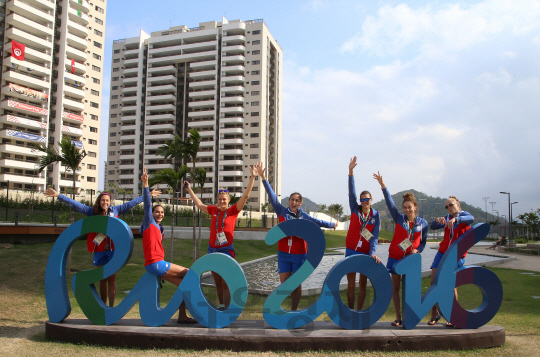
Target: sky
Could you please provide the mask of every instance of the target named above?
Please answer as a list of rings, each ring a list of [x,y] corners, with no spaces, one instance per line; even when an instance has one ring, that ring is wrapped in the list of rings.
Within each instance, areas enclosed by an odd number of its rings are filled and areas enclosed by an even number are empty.
[[[296,191],[318,203],[340,203],[349,212],[347,184],[348,166],[351,158],[357,155],[359,164],[354,171],[357,191],[370,190],[376,203],[384,197],[372,174],[379,171],[391,193],[413,189],[438,197],[456,196],[469,204],[485,209],[485,196],[503,216],[508,214],[508,197],[499,191],[510,192],[514,216],[540,208],[540,2],[524,0],[446,1],[307,0],[295,1],[218,1],[108,0],[107,8],[100,150],[100,188],[103,188],[103,163],[106,159],[112,40],[139,36],[140,28],[148,33],[168,29],[169,25],[195,27],[201,22],[240,19],[244,21],[262,18],[283,50],[282,175],[282,197]]]

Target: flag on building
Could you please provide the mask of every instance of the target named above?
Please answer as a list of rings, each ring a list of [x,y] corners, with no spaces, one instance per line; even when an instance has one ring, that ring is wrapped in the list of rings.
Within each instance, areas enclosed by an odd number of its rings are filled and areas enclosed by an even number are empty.
[[[72,72],[74,75],[75,71],[75,60],[73,59],[71,59],[71,66]]]
[[[11,48],[12,53],[11,53],[13,57],[19,60],[24,60],[25,49],[25,45],[12,40],[12,50]]]

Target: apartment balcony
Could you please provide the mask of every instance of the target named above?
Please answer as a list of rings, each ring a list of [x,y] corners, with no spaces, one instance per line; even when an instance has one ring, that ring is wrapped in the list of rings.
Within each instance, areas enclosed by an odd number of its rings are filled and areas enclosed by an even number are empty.
[[[18,71],[10,68],[10,69],[5,71],[2,75],[2,79],[25,87],[29,87],[31,89],[41,91],[50,89],[50,83],[46,78],[22,71],[22,70]]]
[[[121,170],[125,170],[134,169],[135,165],[134,161],[133,163],[128,163],[124,164],[120,163],[117,168]]]
[[[147,112],[151,112],[150,113],[158,111],[162,112],[169,111],[174,111],[176,108],[177,107],[173,104],[160,104],[158,105],[147,105],[146,108]]]
[[[176,103],[176,95],[172,94],[165,94],[161,95],[157,95],[147,96],[146,98],[148,103],[162,102],[164,101],[171,102],[171,101]]]
[[[220,101],[221,103],[238,104],[243,104],[245,101],[244,97],[240,96],[224,96],[226,97],[221,97]]]
[[[234,187],[241,187],[243,186],[243,182],[241,181],[219,181],[219,182],[218,186],[221,187],[229,187],[227,188]]]
[[[88,31],[89,31],[87,27],[73,21],[68,21],[67,25],[68,29],[68,31],[80,37],[88,37]]]
[[[66,45],[66,51],[67,57],[72,58],[80,62],[83,62],[87,60],[87,56],[86,52],[80,50],[70,45]]]
[[[85,94],[84,90],[80,89],[82,88],[77,86],[66,83],[64,83],[64,94],[78,99],[82,99],[85,98]]]
[[[214,99],[216,95],[216,90],[214,89],[210,89],[212,90],[206,90],[190,91],[189,93],[189,97],[192,98],[200,99],[208,97]]]
[[[150,131],[164,130],[168,130],[172,131],[176,130],[176,128],[175,124],[169,123],[158,124],[154,124],[148,123],[145,127],[147,134],[147,136]],[[125,127],[122,127],[122,131],[124,128]]]
[[[237,94],[241,94],[245,92],[245,87],[242,85],[231,85],[227,86],[221,86],[221,92],[223,93],[227,93],[232,94],[230,93]]]
[[[7,99],[1,101],[1,108],[6,109],[13,111],[23,112],[24,114],[37,115],[42,115],[47,116],[49,113],[48,109],[41,107],[39,107],[29,104],[12,100],[5,100]]]
[[[136,48],[138,49],[134,49],[126,50],[124,52],[124,58],[128,59],[132,59],[138,57],[139,55],[140,49]]]
[[[122,89],[122,94],[124,95],[129,94],[133,94],[137,93],[138,87],[139,86],[135,85],[133,86],[125,87],[125,85]]]
[[[64,179],[60,179],[59,182],[59,186],[62,187],[67,187],[72,188],[73,186],[73,180],[71,179],[68,180]],[[75,186],[76,188],[80,188],[81,186],[81,184],[80,179],[76,179]]]
[[[133,67],[135,68],[125,68],[123,71],[124,76],[127,77],[137,76],[138,72],[139,72],[139,68],[137,67]]]
[[[78,98],[73,98],[64,96],[63,100],[63,104],[64,108],[69,110],[76,111],[83,111],[84,109],[84,103],[77,99]]]
[[[135,115],[135,113],[137,110],[138,106],[135,104],[125,104],[127,105],[123,105],[121,109],[122,113],[122,115]],[[124,112],[133,112],[133,114],[128,114]]]
[[[214,152],[213,150],[211,151],[200,151],[197,153],[197,157],[201,157],[199,158],[206,157],[212,157],[214,156]]]
[[[229,107],[221,107],[220,109],[220,113],[229,114],[243,114],[245,110],[244,110],[243,106],[231,106]]]
[[[244,55],[224,55],[223,57],[222,55],[222,60],[223,66],[228,65],[240,64],[244,64],[246,60]]]
[[[159,170],[168,169],[166,168],[174,169],[174,164],[168,164],[164,163],[160,164],[152,164],[146,163],[145,166],[147,169],[148,170]]]
[[[122,144],[121,146],[121,150],[135,150],[138,146],[139,145],[133,144]]]
[[[54,10],[55,8],[55,2],[52,0],[26,0],[27,3],[30,4],[39,10],[44,12],[48,12],[50,10]]]
[[[167,66],[153,67],[148,68],[147,73],[152,75],[155,76],[160,76],[170,74],[176,74],[177,72],[177,68],[173,65],[165,65]],[[123,62],[126,63],[127,61]]]
[[[68,16],[70,20],[75,22],[84,26],[87,26],[89,23],[89,19],[88,15],[83,12],[79,12],[75,9],[73,8],[69,8],[68,11]]]
[[[124,60],[123,65],[124,63],[125,68],[138,68],[139,60],[138,56],[137,58],[130,59]]]
[[[146,89],[148,93],[153,93],[151,94],[156,95],[164,93],[171,93],[176,94],[176,85],[172,84],[165,84],[163,85],[159,85],[147,86]]]
[[[222,52],[227,56],[239,55],[243,55],[245,53],[246,49],[247,48],[243,45],[226,45],[222,46]]]
[[[188,43],[184,42],[183,46],[182,44],[183,53],[194,53],[198,52],[216,50],[218,44],[217,40],[214,39],[212,40],[201,41],[193,43]]]
[[[85,0],[70,0],[69,2],[69,6],[77,10],[84,11],[82,12],[87,13],[89,12],[91,8],[89,3]]]
[[[220,123],[239,123],[243,124],[244,122],[244,118],[242,117],[223,117],[219,119]]]
[[[245,67],[242,65],[230,65],[226,66],[222,66],[222,73],[225,75],[244,74],[245,72]]]
[[[75,74],[83,75],[87,72],[86,66],[84,63],[77,61],[79,60],[74,59]],[[66,71],[71,72],[72,72],[72,60],[68,57],[66,57],[65,62],[65,67]]]
[[[242,128],[220,128],[219,130],[220,134],[244,134],[244,129]]]
[[[237,84],[242,83],[242,85],[245,81],[245,77],[241,75],[226,75],[228,76],[223,76],[221,77],[221,81],[222,83],[233,84]]]
[[[69,135],[79,136],[83,136],[83,131],[82,129],[66,125],[62,125],[62,133],[65,133]]]
[[[221,176],[235,177],[244,175],[243,171],[238,171],[234,170],[228,171],[229,170],[220,169],[219,174]],[[221,167],[221,163],[220,161],[220,165]]]
[[[228,160],[220,159],[219,164],[221,167],[226,166],[233,166],[237,165],[242,166],[243,164],[243,160]]]
[[[121,140],[124,141],[136,141],[134,140],[138,139],[138,135],[134,134],[124,135],[123,133],[121,136]]]
[[[21,15],[16,13],[12,13],[5,17],[6,23],[13,26],[30,33],[40,37],[46,38],[47,36],[52,37],[54,34],[54,30],[51,22],[50,27],[46,25],[42,22],[37,22]]]
[[[145,137],[146,140],[166,140],[168,141],[173,139],[174,137],[174,132],[172,133],[166,133],[158,134],[160,133],[152,134],[146,134]]]
[[[205,127],[214,126],[216,123],[214,119],[210,120],[204,120],[192,121],[188,122],[188,127],[198,129],[196,128]]]
[[[200,89],[204,89],[208,90],[213,89],[215,90],[216,85],[216,81],[214,80],[204,80],[202,81],[195,81],[189,82],[189,86],[190,90]]]
[[[0,116],[0,123],[4,123],[12,125],[15,125],[19,127],[26,127],[40,130],[47,129],[47,123],[42,121],[28,118],[25,118],[8,114],[3,114],[5,115]]]
[[[0,144],[0,152],[12,153],[14,154],[21,155],[42,156],[41,152],[38,154],[35,150],[33,143],[25,142],[27,143],[21,144]]]
[[[16,159],[13,157],[11,158],[1,158],[0,161],[0,166],[3,167],[15,168],[19,169],[32,170],[37,170],[38,167],[39,169],[39,161],[28,161],[20,159]]]
[[[195,69],[215,69],[217,66],[217,61],[215,60],[212,60],[208,61],[194,62],[190,63],[190,68]]]
[[[15,0],[11,0],[6,3],[6,8],[8,12],[13,12],[24,16],[34,21],[42,23],[46,22],[54,23],[54,16],[50,14],[46,9],[40,8],[43,6],[47,7],[51,10],[50,5],[46,4],[46,1],[38,1],[34,0],[26,1]],[[33,1],[37,4],[32,4]]]
[[[210,162],[198,162],[196,163],[196,167],[212,167],[216,164],[212,161]],[[188,164],[191,165],[191,164],[192,163]]]
[[[83,51],[87,49],[88,45],[87,39],[83,39],[73,34],[69,33],[67,33],[67,43],[72,46],[78,49]]]
[[[154,144],[145,143],[144,146],[145,152],[152,150],[155,150],[164,145],[164,143]],[[149,156],[147,155],[150,155],[145,153],[145,158],[151,159],[151,155]],[[160,157],[159,155],[158,157]],[[163,158],[162,156],[161,158]]]
[[[43,178],[38,177],[40,176],[28,175],[28,177],[25,173],[24,175],[20,174],[8,173],[1,173],[0,176],[0,181],[7,182],[5,181],[10,181],[10,183],[19,183],[28,184],[41,185],[45,185],[47,179]]]
[[[190,111],[188,113],[188,117],[191,118],[204,117],[215,116],[216,112],[215,109],[211,109],[213,110],[208,110]]]
[[[50,52],[53,46],[52,42],[32,34],[16,28],[12,27],[5,31],[5,37],[14,40],[18,42],[23,43],[42,51],[48,51]]]
[[[123,96],[121,99],[122,103],[125,104],[131,104],[136,103],[139,98],[139,96],[135,95],[131,95],[127,96]]]
[[[220,145],[228,145],[239,144],[243,145],[244,144],[244,140],[241,138],[234,138],[232,139],[220,139]]]
[[[200,52],[185,54],[180,54],[168,56],[160,57],[150,57],[148,61],[152,66],[157,65],[163,65],[180,63],[184,62],[201,61],[215,60],[217,56],[216,50],[211,50],[209,51]]]
[[[223,39],[224,45],[229,45],[244,44],[246,40],[246,37],[243,35],[231,35],[229,36],[223,36]]]
[[[190,101],[188,104],[189,108],[204,110],[203,108],[206,107],[210,110],[214,110],[215,105],[217,104],[215,99],[210,99],[212,100],[204,100]]]
[[[217,75],[217,71],[215,70],[202,70],[204,71],[194,72],[190,72],[189,74],[189,78],[196,80],[201,80],[205,79],[209,80],[213,80],[215,79]]]
[[[220,149],[219,151],[219,155],[242,155],[244,154],[244,150],[242,149]]]
[[[133,121],[137,120],[138,116],[134,114],[132,115],[125,115],[125,114],[120,117],[122,123],[126,122]]]
[[[146,114],[145,118],[146,122],[157,121],[170,120],[174,121],[176,118],[175,114],[169,113],[163,113],[155,114],[149,113],[151,114]]]
[[[127,77],[123,78],[123,83],[126,84],[131,85],[140,83],[139,82],[139,78],[138,76],[135,76],[131,77]]]
[[[200,142],[200,146],[201,148],[206,147],[213,147],[215,145],[215,141],[213,140],[209,140],[205,141],[202,141]]]
[[[84,117],[82,115],[73,113],[68,111],[63,111],[62,114],[63,121],[69,122],[76,123],[78,124],[83,122],[84,121]]]
[[[25,52],[25,61],[29,60],[41,63],[45,61],[46,65],[50,65],[51,60],[50,49],[48,54],[46,50],[39,50],[31,48],[26,45]],[[6,58],[10,58],[6,54],[11,54],[12,44],[10,41],[9,43],[5,44],[4,51],[6,55],[5,59]]]
[[[19,141],[38,143],[46,143],[47,137],[38,134],[30,133],[22,131],[9,129],[4,129],[0,131],[0,138],[13,139]]]
[[[176,76],[172,75],[165,75],[163,76],[147,77],[147,83],[150,84],[151,82],[152,86],[155,86],[169,84],[176,84],[177,79]]]
[[[84,76],[68,72],[64,72],[65,80],[67,83],[81,87],[85,85],[86,84],[86,80]]]
[[[135,124],[131,125],[125,125],[123,124],[120,128],[121,132],[130,131],[136,131],[139,126]]]

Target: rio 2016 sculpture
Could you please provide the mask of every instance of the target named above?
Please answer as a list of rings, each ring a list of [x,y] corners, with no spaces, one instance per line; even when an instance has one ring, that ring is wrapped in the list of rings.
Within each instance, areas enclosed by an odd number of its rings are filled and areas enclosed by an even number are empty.
[[[133,250],[134,241],[130,228],[122,221],[114,217],[92,216],[75,222],[60,235],[52,249],[47,264],[45,285],[47,308],[50,322],[60,322],[70,315],[71,309],[66,286],[65,267],[67,254],[76,240],[90,232],[102,233],[113,238],[116,249],[113,259],[103,267],[76,273],[72,280],[72,287],[75,297],[83,312],[89,320],[98,325],[110,325],[121,319],[139,299],[139,309],[142,322],[148,326],[162,326],[173,316],[183,301],[195,319],[207,328],[224,328],[236,320],[243,310],[247,297],[247,281],[239,264],[227,255],[219,253],[205,255],[194,263],[169,302],[164,308],[160,307],[158,278],[146,272],[117,307],[106,307],[93,285],[118,271],[128,262]],[[324,282],[322,292],[318,299],[306,309],[295,311],[282,310],[281,304],[286,297],[314,271],[324,255],[325,245],[324,233],[314,223],[304,220],[289,220],[281,223],[270,230],[265,239],[269,246],[288,236],[299,236],[307,242],[309,249],[306,260],[299,270],[272,292],[264,303],[263,314],[265,321],[271,326],[278,329],[292,329],[301,327],[311,322],[326,311],[334,323],[346,329],[365,329],[377,322],[388,308],[392,295],[392,284],[387,270],[370,257],[362,255],[351,256],[340,261],[330,270]],[[501,282],[495,274],[486,268],[471,266],[455,269],[459,257],[489,233],[489,224],[478,224],[459,238],[447,251],[442,259],[433,284],[425,294],[421,295],[421,254],[414,254],[404,259],[395,266],[396,273],[404,276],[403,288],[404,328],[413,329],[435,304],[448,321],[460,328],[479,328],[492,319],[501,305],[503,292]],[[342,277],[351,272],[363,273],[373,282],[374,301],[366,310],[350,310],[343,302],[339,293],[339,283]],[[224,311],[217,310],[206,298],[201,288],[200,277],[203,272],[208,270],[218,272],[225,280],[231,292],[231,305]],[[466,284],[475,284],[483,294],[482,304],[475,310],[464,310],[454,298],[453,289]]]

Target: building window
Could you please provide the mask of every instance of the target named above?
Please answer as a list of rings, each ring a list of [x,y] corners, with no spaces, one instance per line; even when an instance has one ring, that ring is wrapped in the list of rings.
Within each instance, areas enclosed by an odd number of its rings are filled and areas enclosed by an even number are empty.
[[[117,86],[112,86],[112,90],[118,90],[119,87]]]
[[[113,67],[113,72],[119,72],[120,68],[119,67],[115,67],[114,69]]]
[[[116,132],[111,132],[110,135],[110,137],[115,137],[116,136]]]
[[[91,114],[90,115],[90,119],[98,121],[97,120],[99,119],[97,115]]]
[[[260,91],[253,91],[252,90],[251,95],[255,96],[256,95],[260,95]]]
[[[255,137],[259,137],[259,133],[252,133],[251,132],[250,137],[254,138]]]
[[[89,165],[88,163],[87,168],[91,170],[96,170],[96,165],[90,164]]]
[[[260,81],[252,81],[251,84],[254,85],[259,85],[260,83]]]
[[[115,161],[109,161],[109,165],[115,165]]]
[[[91,127],[90,125],[89,129],[91,133],[92,132],[97,133],[98,131],[99,130],[95,127]]]
[[[256,41],[252,41],[252,45],[259,45],[260,44],[260,40],[254,40]]]
[[[116,151],[109,151],[109,156],[114,156],[116,153]]]
[[[87,176],[87,182],[96,182],[96,178],[95,177],[91,177]]]
[[[95,6],[95,10],[98,11],[98,12],[103,14],[104,13],[104,9],[98,6]]]
[[[257,143],[255,144],[250,144],[250,148],[259,148],[259,144]]]
[[[259,157],[259,155],[257,154],[251,154],[250,157],[250,159],[258,159]]]
[[[100,84],[100,79],[92,77],[92,82],[98,84]]]
[[[251,102],[251,106],[259,106],[260,104],[260,102],[258,101],[253,101],[255,102]]]
[[[251,74],[254,75],[259,75],[260,74],[260,70],[255,70],[257,71],[252,71]]]
[[[118,95],[113,95],[112,94],[111,99],[118,99]]]
[[[92,64],[92,69],[98,72],[101,72],[101,68],[97,66],[93,65]]]
[[[88,143],[92,145],[97,145],[97,140],[91,139],[90,140],[89,138]]]
[[[113,63],[119,63],[120,61],[120,60],[118,57],[117,59],[113,59]]]
[[[258,122],[254,122],[249,125],[252,127],[259,127],[259,123]]]
[[[115,170],[110,170],[109,169],[108,174],[111,175],[115,174]]]
[[[94,29],[94,34],[99,36],[102,37],[103,35],[104,34],[100,31],[96,29]]]
[[[98,91],[91,89],[91,94],[94,95],[99,96],[99,91]]]
[[[259,30],[256,30],[252,31],[253,36],[254,35],[257,35],[261,33],[261,31]]]
[[[119,79],[119,77],[112,77],[112,81],[118,81]]]
[[[256,65],[260,64],[260,60],[256,60],[252,61],[253,66],[254,65]]]
[[[249,202],[258,202],[258,197],[250,197],[249,200]]]
[[[258,116],[261,114],[258,112],[251,112],[251,116]]]
[[[90,106],[94,108],[99,108],[99,104],[94,102],[90,102]]]
[[[110,118],[117,118],[117,114],[115,113],[116,114],[112,114],[111,113]],[[115,125],[116,127],[116,124]]]
[[[88,151],[88,156],[91,157],[95,157],[93,158],[97,157],[97,154],[94,152]]]
[[[111,142],[110,141],[109,146],[116,146],[116,142]]]
[[[98,48],[102,48],[102,44],[96,41],[93,41],[93,45]]]
[[[103,21],[100,19],[96,17],[95,20],[95,22],[101,25],[103,25]]]
[[[115,109],[118,108],[118,104],[113,104],[112,106],[111,104],[111,109]]]
[[[253,53],[251,54],[255,55],[259,55],[260,54],[260,50],[255,50],[251,52]]]
[[[110,123],[110,127],[112,128],[117,126],[117,123]]]
[[[118,54],[122,51],[120,49],[116,49],[115,51],[114,49],[114,54]]]
[[[95,53],[93,53],[93,58],[96,59],[101,60],[101,55],[99,55]]]

